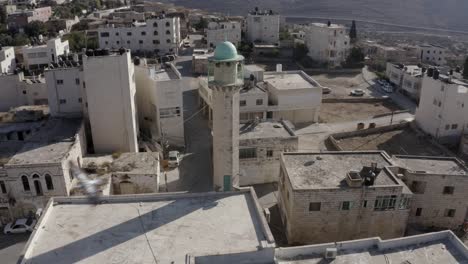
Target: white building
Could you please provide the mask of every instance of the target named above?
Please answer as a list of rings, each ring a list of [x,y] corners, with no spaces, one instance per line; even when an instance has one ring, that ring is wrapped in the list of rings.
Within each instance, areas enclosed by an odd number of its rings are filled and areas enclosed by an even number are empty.
[[[118,27],[112,24],[104,27],[98,28],[99,47],[102,49],[117,49],[123,47],[129,49],[133,52],[152,53],[162,55],[168,53],[177,54],[181,43],[180,28],[180,20],[178,17],[168,18],[161,18],[147,19],[145,23],[135,23],[130,27]]]
[[[0,193],[0,218],[4,217],[10,220],[27,216],[30,212],[35,213],[37,209],[44,208],[51,196],[69,196],[71,189],[73,177],[70,173],[69,161],[80,164],[82,157],[82,153],[86,151],[82,145],[85,141],[80,119],[50,119],[45,121],[14,123],[4,126],[0,134],[7,133],[7,137],[1,137],[0,144],[0,154],[2,158],[0,164],[0,186],[4,189]]]
[[[256,66],[246,65],[244,73],[244,78],[249,78],[252,74],[255,80],[253,82],[249,81],[240,92],[240,121],[244,123],[258,118],[262,120],[270,119],[277,120],[283,119],[291,121],[295,125],[303,123],[318,122],[318,117],[320,109],[322,97],[322,86],[308,75],[302,71],[288,71],[264,72],[264,70]],[[205,79],[201,78],[200,81],[199,94],[202,101],[203,105],[208,105],[210,110],[212,110],[212,92],[208,87]],[[208,110],[209,120],[211,120],[211,112]]]
[[[241,23],[234,21],[218,21],[214,22],[209,22],[206,31],[206,36],[207,44],[209,48],[215,48],[216,44],[221,42],[228,41],[232,43],[236,46],[239,46],[241,39]]]
[[[246,28],[247,26],[246,34],[247,40],[252,43],[262,44],[266,44],[279,45],[280,16],[280,15],[271,11],[253,11],[248,14],[246,20]]]
[[[85,102],[83,98],[84,91],[83,86],[84,77],[81,68],[76,65],[72,67],[63,65],[58,67],[49,67],[44,73],[47,85],[48,101],[51,115],[59,117],[64,116],[70,117],[73,116],[82,116]]]
[[[135,96],[136,92],[135,81],[134,65],[131,60],[129,51],[122,49],[118,53],[108,54],[104,51],[103,54],[87,54],[83,59],[84,88],[86,91],[87,103],[94,149],[95,153],[130,152],[138,152],[137,132],[138,128],[136,113]]]
[[[239,171],[240,175],[239,180],[241,186],[277,182],[279,178],[281,153],[294,151],[298,151],[298,138],[290,126],[288,126],[287,121],[273,122],[272,121],[259,123],[254,121],[241,126],[239,134]]]
[[[452,144],[458,144],[462,135],[468,128],[468,84],[452,77],[439,74],[438,70],[428,69],[427,75],[423,77],[422,88],[419,105],[416,111],[415,118],[417,124],[423,131],[443,143]]]
[[[418,51],[419,49],[419,56],[422,63],[426,63],[434,65],[441,66],[446,65],[446,63],[447,49],[443,47],[431,44],[429,45],[420,45]]]
[[[271,263],[274,257],[275,243],[253,189],[244,189],[240,191],[227,193],[180,193],[152,194],[100,197],[101,203],[96,205],[80,197],[69,197],[53,198],[46,208],[26,247],[25,252],[19,263],[35,263],[39,264],[54,263],[98,263],[119,262],[123,260],[127,263],[221,263],[229,264],[254,263]]]
[[[16,68],[16,63],[15,56],[14,47],[0,47],[0,74],[10,74],[14,72]]]
[[[192,61],[192,73],[202,75],[207,75],[208,71],[208,58],[214,55],[211,53],[206,49],[195,49],[193,50]]]
[[[423,69],[416,65],[405,65],[395,64],[388,62],[386,68],[386,75],[389,79],[399,90],[402,93],[417,101],[419,101],[423,76]]]
[[[181,75],[174,65],[167,63],[165,68],[157,68],[153,65],[146,65],[146,62],[141,61],[139,66],[135,67],[136,71],[137,103],[140,128],[144,135],[148,136],[153,139],[159,141],[163,140],[171,145],[180,146],[185,146],[183,102],[183,98],[182,94],[183,86]]]
[[[37,46],[24,46],[22,49],[25,67],[26,66],[31,69],[42,68],[46,66],[50,63],[58,63],[58,57],[62,55],[67,55],[70,51],[69,44],[68,40],[62,42],[60,38],[48,40],[46,44]]]
[[[283,247],[275,249],[275,264],[308,264],[331,263],[341,264],[348,263],[373,264],[382,263],[398,263],[405,264],[409,263],[432,264],[441,264],[439,263],[454,264],[465,263],[468,258],[468,248],[453,232],[448,231],[437,232],[398,238],[383,240],[379,237],[368,238],[356,240],[340,241],[322,244],[291,247]]]
[[[308,55],[311,59],[320,63],[327,63],[329,67],[336,67],[341,65],[341,63],[345,61],[348,55],[350,47],[350,40],[348,34],[344,25],[317,23],[312,23],[304,29],[306,34],[305,43],[309,51]]]
[[[47,87],[44,78],[39,77],[29,78],[25,78],[23,73],[19,72],[18,74],[0,75],[0,111],[7,111],[11,108],[26,105],[45,105],[48,103],[47,92]]]

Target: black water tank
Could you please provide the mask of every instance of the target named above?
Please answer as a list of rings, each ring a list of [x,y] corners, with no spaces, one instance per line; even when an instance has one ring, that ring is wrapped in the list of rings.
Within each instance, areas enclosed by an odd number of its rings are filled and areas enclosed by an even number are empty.
[[[103,52],[102,50],[104,56],[106,56],[110,55],[110,49],[106,48],[104,50],[103,48]]]
[[[119,54],[122,55],[126,52],[126,49],[122,47],[122,48],[119,49]]]
[[[86,52],[86,55],[89,56],[94,56],[94,50],[90,49],[89,48]]]
[[[439,79],[439,74],[441,73],[437,70],[434,70],[433,77],[434,81],[435,80]]]
[[[425,73],[427,69],[424,67],[422,69],[422,73]]]
[[[433,68],[429,68],[427,71],[427,76],[429,77],[433,77],[434,69]]]
[[[135,56],[134,59],[134,65],[138,66],[139,64],[140,66],[140,58],[137,56]]]

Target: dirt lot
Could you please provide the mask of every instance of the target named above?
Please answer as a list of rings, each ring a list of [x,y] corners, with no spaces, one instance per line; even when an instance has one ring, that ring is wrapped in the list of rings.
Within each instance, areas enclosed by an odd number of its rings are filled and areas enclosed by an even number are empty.
[[[349,97],[350,92],[355,89],[363,89],[366,93],[363,97],[373,97],[377,96],[368,89],[369,86],[364,80],[361,73],[356,73],[352,74],[324,74],[312,75],[310,76],[323,86],[328,87],[332,90],[330,94],[325,94],[323,98],[338,98]]]
[[[320,111],[319,119],[321,123],[328,123],[343,122],[347,121],[367,119],[379,114],[387,113],[393,111],[400,110],[394,103],[388,102],[368,103],[350,103],[346,102],[334,103],[322,103]]]
[[[434,145],[433,145],[426,139],[422,137],[418,137],[418,134],[410,128],[407,128],[398,130],[375,134],[360,137],[356,137],[341,139],[337,141],[339,146],[345,150],[351,151],[358,150],[384,150],[389,154],[394,155],[398,154],[405,155],[442,156],[448,156],[445,152]]]

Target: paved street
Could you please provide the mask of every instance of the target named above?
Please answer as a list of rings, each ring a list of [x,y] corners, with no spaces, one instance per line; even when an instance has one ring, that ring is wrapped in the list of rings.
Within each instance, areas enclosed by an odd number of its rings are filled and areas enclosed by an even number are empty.
[[[204,192],[212,190],[212,172],[211,149],[212,140],[211,137],[211,132],[206,119],[198,109],[198,93],[197,88],[198,80],[192,76],[191,61],[192,48],[181,50],[179,58],[177,58],[176,65],[183,77],[184,89],[183,93],[184,113],[184,124],[186,143],[186,149],[183,158],[179,167],[167,172],[168,183],[167,187],[169,192],[177,191]],[[190,41],[201,38],[201,36],[191,35]],[[165,192],[164,186],[160,191]]]
[[[5,264],[11,264],[16,263],[29,237],[30,233],[23,234],[19,234],[3,235],[3,228],[1,228],[0,239],[0,263]]]

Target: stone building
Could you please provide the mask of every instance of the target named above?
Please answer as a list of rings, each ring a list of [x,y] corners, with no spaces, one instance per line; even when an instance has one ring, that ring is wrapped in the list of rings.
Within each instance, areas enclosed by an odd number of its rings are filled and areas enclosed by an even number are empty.
[[[395,64],[388,62],[386,65],[386,74],[392,84],[394,84],[401,93],[406,95],[416,101],[420,101],[419,100],[421,93],[422,80],[424,73],[422,68],[417,65],[409,65]]]
[[[400,155],[395,157],[395,164],[400,167],[399,172],[400,177],[414,194],[411,203],[411,209],[409,219],[409,224],[417,227],[455,229],[462,225],[467,218],[468,214],[468,169],[461,161],[453,157],[436,157],[414,156],[406,156]]]
[[[217,43],[222,43],[220,42],[228,41],[232,43],[236,46],[239,46],[241,39],[241,23],[234,21],[218,21],[214,22],[209,22],[206,30],[206,34],[207,44],[210,49],[216,47]]]
[[[246,20],[246,36],[248,41],[252,43],[263,44],[279,45],[280,16],[280,15],[276,13],[271,10],[267,11],[261,11],[257,9],[248,13]]]
[[[281,153],[297,151],[298,147],[298,138],[286,121],[273,122],[273,121],[259,122],[254,122],[243,124],[240,129],[239,136],[239,166],[240,176],[239,178],[241,186],[277,182],[279,178]]]
[[[282,219],[286,229],[286,234],[289,244],[321,243],[354,239],[377,236],[385,239],[399,237],[404,235],[409,215],[409,202],[413,194],[406,186],[389,168],[392,164],[389,156],[384,152],[334,152],[312,153],[282,153],[278,200]]]

